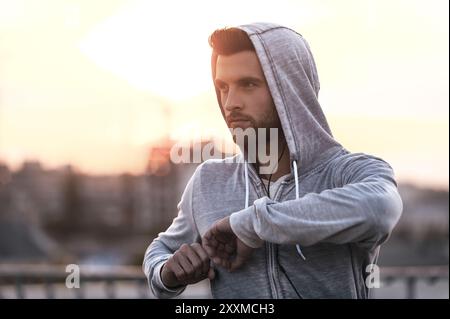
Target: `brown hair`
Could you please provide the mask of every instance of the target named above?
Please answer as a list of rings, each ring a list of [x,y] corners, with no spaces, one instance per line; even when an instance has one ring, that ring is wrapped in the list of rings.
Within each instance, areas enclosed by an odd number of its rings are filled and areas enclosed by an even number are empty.
[[[234,27],[230,28],[216,29],[209,37],[208,41],[215,54],[220,55],[231,55],[239,52],[248,50],[255,51],[255,49],[251,41],[246,32]]]

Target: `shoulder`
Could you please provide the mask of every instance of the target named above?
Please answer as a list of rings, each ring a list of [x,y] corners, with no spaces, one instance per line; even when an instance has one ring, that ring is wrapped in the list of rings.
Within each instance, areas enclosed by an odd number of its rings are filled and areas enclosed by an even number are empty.
[[[243,162],[241,159],[243,157],[239,154],[233,156],[227,157],[223,159],[209,159],[201,163],[197,168],[195,172],[195,175],[200,178],[207,176],[213,176],[218,177],[234,171],[237,169],[239,164]]]
[[[353,153],[346,151],[331,160],[330,165],[333,169],[335,176],[340,178],[342,184],[350,183],[350,182],[371,176],[377,176],[386,178],[394,181],[394,174],[393,169],[390,164],[380,157],[374,155],[363,153]]]
[[[391,166],[383,159],[377,156],[360,152],[354,153],[344,150],[340,154],[332,159],[331,163],[335,165],[341,169],[347,169],[350,167],[363,166],[361,167],[374,166],[387,167],[391,168]]]

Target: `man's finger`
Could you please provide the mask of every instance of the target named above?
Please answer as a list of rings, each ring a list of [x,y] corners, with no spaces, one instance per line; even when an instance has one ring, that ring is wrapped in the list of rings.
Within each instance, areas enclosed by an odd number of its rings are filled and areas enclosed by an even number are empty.
[[[218,243],[214,236],[210,234],[210,236],[208,237],[203,237],[202,244],[209,256],[213,256],[214,255],[217,248]]]
[[[225,251],[216,251],[215,257],[216,256],[217,256],[223,259],[229,259],[232,255],[232,254]]]
[[[204,235],[203,237],[207,239],[210,239],[212,235],[211,232],[211,230],[208,230]]]
[[[220,252],[225,251],[225,244],[221,243],[220,242],[217,246],[217,251]]]
[[[216,250],[211,244],[210,246],[210,242],[206,240],[204,240],[202,245],[205,250],[209,256],[210,258],[215,256],[216,254]]]
[[[226,250],[224,251],[230,254],[233,253],[236,249],[236,247],[235,242],[231,242],[233,243],[227,243],[224,248]]]
[[[199,244],[197,245],[192,245],[192,247],[195,251],[199,257],[201,261],[202,265],[202,273],[207,273],[210,267],[210,260],[208,255],[204,248]]]
[[[216,232],[218,233],[214,233],[213,236],[214,240],[216,240],[218,244],[222,244],[222,245],[226,244],[235,240],[235,236],[232,235],[232,234],[220,232]]]
[[[208,237],[203,237],[203,242],[208,244],[208,245],[212,247],[216,247],[219,243],[218,242],[213,234],[209,234],[211,235]]]
[[[197,244],[191,245],[189,250],[187,251],[186,256],[190,263],[193,267],[194,268],[194,272],[193,276],[197,278],[201,276],[204,272],[202,271],[203,267],[201,258],[200,257],[197,253],[195,249],[194,250],[194,245],[198,245],[199,244]]]
[[[231,257],[222,258],[217,256],[212,259],[214,264],[223,268],[229,271],[230,271],[231,265]]]
[[[179,282],[184,282],[186,279],[186,275],[184,271],[180,265],[176,262],[175,262],[170,265],[171,269],[174,275]]]
[[[246,245],[241,241],[238,238],[236,252],[236,257],[231,263],[230,271],[234,271],[242,266],[250,257],[253,251],[254,250],[250,247]]]
[[[183,269],[186,276],[186,280],[190,278],[190,277],[194,275],[195,271],[194,267],[192,265],[188,259],[188,258],[181,254],[178,257],[179,264],[182,268]]]

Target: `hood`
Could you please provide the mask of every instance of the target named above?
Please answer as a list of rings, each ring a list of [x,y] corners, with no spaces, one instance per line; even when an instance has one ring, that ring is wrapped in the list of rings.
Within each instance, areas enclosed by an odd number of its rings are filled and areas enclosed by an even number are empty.
[[[254,23],[236,27],[247,33],[254,46],[278,113],[290,153],[291,162],[297,162],[299,171],[304,173],[313,167],[319,157],[330,148],[341,145],[333,137],[326,119],[318,100],[320,84],[314,59],[308,44],[302,35],[293,30],[286,27],[270,23]],[[217,57],[213,52],[212,59],[212,74],[214,80]],[[216,89],[217,99],[223,115],[223,111],[218,90]]]

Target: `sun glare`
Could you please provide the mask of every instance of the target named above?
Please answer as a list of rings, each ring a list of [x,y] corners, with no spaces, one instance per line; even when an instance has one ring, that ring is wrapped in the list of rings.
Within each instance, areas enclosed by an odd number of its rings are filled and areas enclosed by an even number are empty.
[[[226,5],[216,9],[206,2],[202,2],[202,10],[194,10],[191,2],[178,2],[170,1],[158,2],[157,7],[153,2],[143,1],[132,3],[124,7],[115,15],[98,24],[79,44],[80,50],[99,66],[125,79],[132,85],[142,90],[148,91],[172,100],[184,100],[211,88],[210,69],[210,50],[207,40],[210,33],[216,28],[238,24],[252,21],[251,12],[251,3],[232,0]],[[290,23],[289,10],[280,11],[269,6],[267,1],[263,1],[255,19],[267,16],[271,22],[275,18],[284,16],[284,21]],[[240,9],[236,10],[238,3]]]

